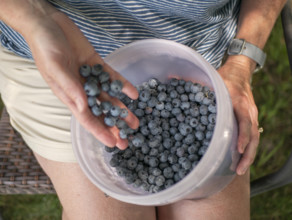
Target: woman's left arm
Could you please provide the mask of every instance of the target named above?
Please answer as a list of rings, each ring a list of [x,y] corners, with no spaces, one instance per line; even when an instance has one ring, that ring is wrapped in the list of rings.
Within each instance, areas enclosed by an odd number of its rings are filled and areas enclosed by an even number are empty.
[[[256,154],[256,150],[259,143],[258,118],[258,111],[253,96],[250,83],[251,81],[252,75],[256,67],[256,62],[248,57],[243,55],[232,55],[234,56],[229,56],[223,66],[218,69],[219,74],[221,75],[230,93],[234,110],[239,126],[239,133],[237,147],[239,152],[243,154],[236,171],[238,175],[243,175],[253,162]],[[236,38],[245,40],[261,49],[263,49],[279,14],[287,0],[242,0],[240,10]]]

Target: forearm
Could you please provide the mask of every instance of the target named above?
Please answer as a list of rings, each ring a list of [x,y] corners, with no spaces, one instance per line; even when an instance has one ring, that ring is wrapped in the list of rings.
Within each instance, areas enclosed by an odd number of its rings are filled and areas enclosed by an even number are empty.
[[[56,9],[44,0],[0,0],[0,19],[19,33],[24,34],[24,32],[29,33],[30,29],[39,24],[43,20],[47,19],[52,14],[57,11]]]
[[[262,49],[263,49],[267,41],[273,27],[286,1],[287,0],[242,0],[240,10],[237,33],[235,38],[243,39],[253,44]],[[246,77],[250,78],[252,73],[256,66],[256,63],[248,57],[241,55],[237,55],[235,56],[229,56],[226,62],[236,62],[237,64],[244,65],[250,69],[250,75]]]

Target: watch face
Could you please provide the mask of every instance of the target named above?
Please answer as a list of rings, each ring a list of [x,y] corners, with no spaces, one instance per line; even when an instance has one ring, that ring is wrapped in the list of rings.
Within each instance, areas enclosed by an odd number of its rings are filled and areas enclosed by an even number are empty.
[[[236,39],[232,41],[231,44],[228,49],[228,54],[231,55],[237,55],[242,53],[243,47],[244,45],[243,44],[244,42],[240,40]]]

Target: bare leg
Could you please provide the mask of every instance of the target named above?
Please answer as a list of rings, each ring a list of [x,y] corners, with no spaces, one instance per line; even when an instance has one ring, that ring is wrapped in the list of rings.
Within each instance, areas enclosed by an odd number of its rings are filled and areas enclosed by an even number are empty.
[[[56,190],[63,208],[63,220],[68,220],[66,219],[75,220],[125,220],[156,220],[155,207],[140,206],[124,203],[108,197],[89,181],[80,168],[77,163],[65,163],[48,160],[35,153],[37,159],[54,184]]]
[[[194,220],[192,219],[201,220],[246,220],[250,219],[250,191],[249,184],[250,186],[249,171],[245,176],[237,176],[223,191],[216,194],[208,198],[199,200],[185,200],[169,205],[158,207],[158,214],[159,220]]]

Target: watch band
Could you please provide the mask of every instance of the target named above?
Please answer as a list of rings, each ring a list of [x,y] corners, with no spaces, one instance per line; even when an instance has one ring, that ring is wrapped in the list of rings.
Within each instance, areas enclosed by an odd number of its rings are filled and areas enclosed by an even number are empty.
[[[261,49],[250,43],[242,39],[233,39],[231,42],[231,43],[228,48],[227,53],[229,55],[244,55],[250,58],[256,62],[257,64],[257,66],[255,72],[262,68],[264,65],[266,59],[266,55]]]

